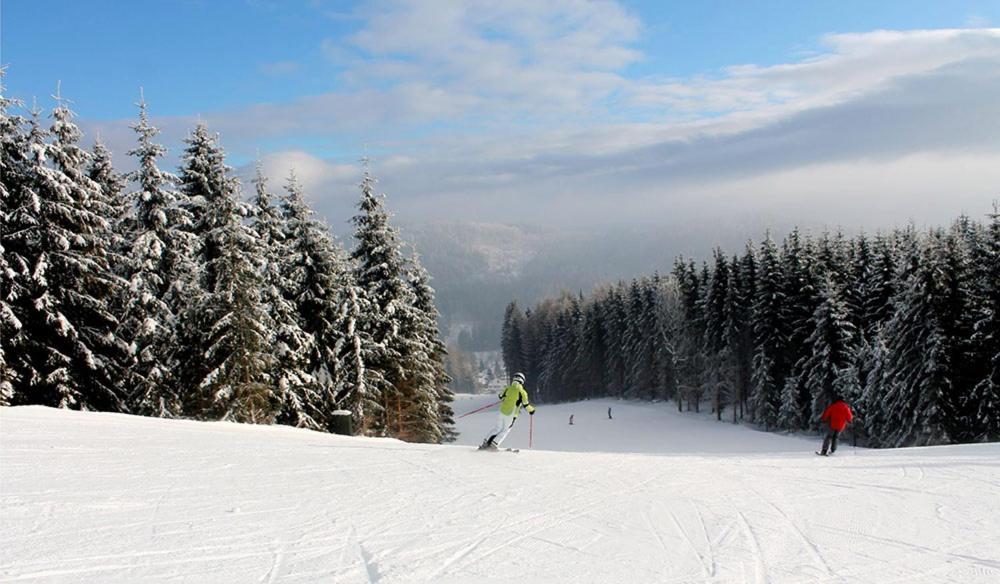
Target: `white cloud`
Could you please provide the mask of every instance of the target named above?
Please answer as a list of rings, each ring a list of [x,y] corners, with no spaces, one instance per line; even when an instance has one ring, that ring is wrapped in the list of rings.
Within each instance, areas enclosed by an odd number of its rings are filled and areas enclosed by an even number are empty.
[[[262,158],[262,166],[266,175],[283,181],[288,177],[290,172],[294,171],[304,190],[310,193],[320,190],[327,192],[332,184],[344,187],[360,180],[360,171],[356,165],[348,164],[335,164],[300,150],[292,150],[268,154]],[[354,192],[346,189],[338,194],[354,197]]]
[[[348,41],[327,39],[321,47],[343,82],[341,91],[201,116],[224,137],[227,148],[247,156],[263,143],[323,142],[325,148],[351,153],[332,161],[282,145],[264,159],[270,173],[282,178],[293,165],[317,200],[332,216],[343,216],[344,193],[355,196],[356,161],[368,143],[376,146],[375,167],[400,214],[410,219],[460,216],[467,219],[522,221],[525,216],[559,222],[716,216],[751,209],[750,200],[815,217],[896,221],[914,209],[949,215],[981,202],[985,210],[997,177],[987,169],[1000,155],[1000,29],[880,31],[826,35],[821,51],[774,66],[742,64],[688,78],[628,77],[627,66],[641,60],[642,24],[615,2],[456,1],[390,0],[370,2],[355,15],[363,25]],[[193,126],[194,117],[160,120],[168,143]],[[845,207],[843,192],[867,193],[855,203],[877,201],[870,216]],[[950,197],[940,198],[928,186],[956,185]],[[799,197],[774,197],[795,191]]]
[[[928,72],[950,64],[976,59],[987,59],[1000,62],[1000,29],[966,30],[949,30],[887,31],[827,35],[822,41],[828,51],[798,62],[764,67],[753,65],[730,66],[717,78],[696,77],[692,79],[666,80],[647,79],[637,83],[632,87],[631,99],[636,105],[660,107],[667,113],[674,109],[688,113],[758,110],[777,105],[787,105],[782,110],[824,106],[880,89],[893,80],[905,76]]]

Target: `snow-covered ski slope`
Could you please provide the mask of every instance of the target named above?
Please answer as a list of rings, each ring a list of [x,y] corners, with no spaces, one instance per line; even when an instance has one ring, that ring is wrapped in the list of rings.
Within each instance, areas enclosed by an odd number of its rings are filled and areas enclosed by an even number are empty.
[[[856,452],[846,445],[832,459],[814,456],[816,441],[781,437],[674,412],[671,405],[596,401],[539,408],[534,421],[534,450],[527,450],[528,418],[520,419],[508,446],[523,448],[519,454],[474,452],[494,413],[477,414],[462,420],[464,446],[409,445],[392,440],[339,437],[288,428],[164,420],[35,408],[0,408],[0,582],[391,583],[395,582],[598,583],[774,582],[953,583],[1000,582],[1000,444]],[[462,397],[455,406],[460,414],[490,398]]]

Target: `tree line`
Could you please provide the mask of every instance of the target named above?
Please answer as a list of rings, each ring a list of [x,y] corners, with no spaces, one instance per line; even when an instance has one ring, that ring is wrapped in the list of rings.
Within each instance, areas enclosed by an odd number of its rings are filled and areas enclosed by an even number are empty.
[[[503,319],[502,351],[508,372],[524,371],[540,402],[606,396],[653,400],[672,399],[695,410],[705,401],[719,420],[747,421],[773,431],[798,431],[819,428],[819,416],[835,394],[845,397],[857,413],[856,433],[871,446],[882,447],[1000,440],[1000,214],[995,207],[985,222],[960,217],[948,228],[917,229],[912,226],[874,235],[809,234],[793,229],[779,244],[768,235],[760,244],[749,242],[741,253],[727,254],[717,247],[710,262],[678,257],[670,273],[600,287],[589,296],[565,294],[526,310],[511,302]]]
[[[65,101],[57,96],[47,124],[37,108],[22,116],[20,101],[0,95],[0,340],[0,405],[38,404],[56,407],[211,420],[284,424],[331,432],[337,410],[350,412],[357,433],[437,443],[454,437],[444,346],[439,335],[433,289],[416,253],[406,258],[366,160],[354,229],[354,247],[349,251],[334,239],[327,225],[315,219],[293,170],[276,196],[258,163],[251,200],[245,202],[241,185],[226,162],[219,138],[200,124],[188,135],[176,176],[159,168],[166,149],[155,141],[159,130],[150,123],[145,102],[140,100],[134,148],[128,152],[138,169],[126,174],[115,171],[110,151],[98,140],[90,151],[81,146],[82,135]]]

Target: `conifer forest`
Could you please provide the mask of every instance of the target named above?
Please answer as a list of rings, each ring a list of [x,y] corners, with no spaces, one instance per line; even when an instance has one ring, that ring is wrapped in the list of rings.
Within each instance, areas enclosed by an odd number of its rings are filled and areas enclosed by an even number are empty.
[[[259,167],[251,185],[242,185],[228,165],[219,137],[200,124],[190,132],[176,173],[161,168],[165,153],[143,100],[134,124],[133,173],[116,172],[110,151],[98,140],[88,150],[67,101],[57,96],[52,111],[26,110],[20,101],[3,95],[0,99],[0,246],[0,405],[37,405],[153,416],[288,425],[331,432],[334,416],[349,411],[355,433],[421,442],[441,442],[453,439],[451,397],[430,278],[416,255],[406,256],[367,161],[360,187],[352,249],[346,250],[314,215],[294,172],[277,189]]]
[[[794,229],[779,242],[768,235],[738,252],[716,249],[709,261],[678,257],[669,275],[644,276],[600,288],[588,296],[567,293],[526,310],[512,302],[505,313],[502,346],[507,370],[524,370],[542,400],[565,401],[607,396],[649,400],[676,400],[678,409],[710,408],[719,421],[748,422],[772,431],[804,431],[819,429],[821,412],[839,394],[855,409],[857,440],[876,448],[1000,440],[1000,216],[996,208],[983,221],[961,216],[947,228],[918,229],[910,227],[872,235],[810,234]]]

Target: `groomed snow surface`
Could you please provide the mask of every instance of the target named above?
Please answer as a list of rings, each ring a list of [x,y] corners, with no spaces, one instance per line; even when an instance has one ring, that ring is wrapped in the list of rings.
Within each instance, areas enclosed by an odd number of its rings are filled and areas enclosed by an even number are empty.
[[[495,420],[493,411],[462,418],[458,446],[409,445],[394,440],[341,437],[287,428],[163,420],[32,407],[0,408],[0,582],[195,582],[218,583],[570,582],[629,583],[745,582],[1000,583],[1000,448],[999,444],[875,451],[842,446],[834,458],[814,456],[818,440],[779,436],[676,412],[673,405],[597,400],[539,408],[534,420],[534,450],[527,450],[529,419],[523,414],[508,443],[522,452],[478,452],[473,449]],[[454,407],[459,414],[491,401],[489,396],[460,396]]]

